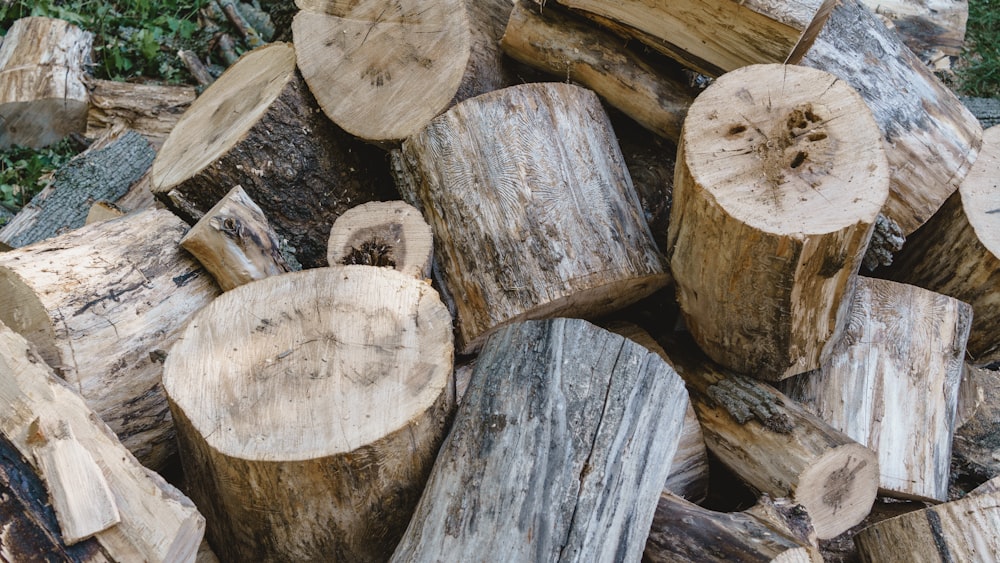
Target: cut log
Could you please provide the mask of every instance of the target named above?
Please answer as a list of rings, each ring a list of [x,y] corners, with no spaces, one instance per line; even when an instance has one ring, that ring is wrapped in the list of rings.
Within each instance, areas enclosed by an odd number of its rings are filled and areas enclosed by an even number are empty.
[[[683,383],[661,358],[632,342],[581,320],[564,318],[511,324],[490,336],[478,358],[472,380],[413,518],[391,561],[478,560],[500,554],[507,561],[639,560],[681,430],[686,403]]]
[[[512,87],[470,99],[452,108],[403,144],[393,163],[402,197],[422,209],[434,232],[435,253],[456,306],[458,348],[463,354],[476,350],[488,333],[502,324],[518,320],[556,316],[595,317],[641,299],[667,283],[669,279],[642,212],[607,116],[593,92],[571,85],[547,83]]]
[[[1000,98],[959,97],[962,102],[977,119],[984,129],[1000,125]]]
[[[747,65],[786,62],[796,45],[809,45],[827,13],[832,0],[798,0],[787,2],[775,2],[768,0],[721,0],[699,1],[694,0],[670,1],[629,0],[612,2],[600,0],[556,0],[561,4],[583,12],[624,35],[634,37],[696,71],[709,76],[717,76]]]
[[[857,91],[871,110],[880,129],[891,175],[890,195],[883,213],[902,228],[904,234],[909,235],[928,219],[959,186],[975,161],[981,144],[982,129],[976,119],[918,57],[866,7],[857,0],[839,0],[815,41],[802,57],[791,61],[835,75]]]
[[[297,250],[298,261],[307,267],[325,266],[325,246],[333,220],[349,208],[367,201],[394,198],[388,180],[364,158],[374,147],[366,148],[327,121],[295,70],[295,48],[285,43],[273,43],[246,54],[198,98],[178,122],[160,150],[152,169],[152,189],[155,196],[192,225],[220,201],[233,186],[240,184],[263,211],[276,233]]]
[[[688,107],[694,100],[695,92],[689,88],[679,70],[652,65],[636,52],[623,45],[620,37],[601,29],[592,23],[552,6],[547,6],[543,9],[532,0],[519,0],[514,7],[501,43],[504,52],[516,60],[565,80],[576,82],[593,90],[607,102],[650,130],[676,142]]]
[[[280,251],[279,242],[262,211],[250,198],[241,186],[236,186],[192,227],[180,241],[180,245],[193,254],[212,275],[222,290],[226,291],[251,281],[291,271]]]
[[[298,65],[306,82],[329,119],[353,135],[371,141],[391,142],[404,139],[420,130],[434,117],[445,109],[456,93],[465,73],[470,53],[469,23],[462,0],[441,0],[434,2],[402,2],[390,0],[367,0],[352,2],[332,0],[296,0],[301,10],[293,19],[292,28]]]
[[[642,560],[649,563],[678,563],[685,562],[698,563],[740,561],[787,563],[823,563],[817,548],[800,542],[769,523],[745,512],[724,513],[708,510],[665,491],[660,498]]]
[[[90,106],[87,116],[86,136],[92,138],[99,137],[106,131],[116,126],[124,126],[138,132],[157,149],[163,144],[173,127],[197,96],[196,89],[190,86],[170,86],[151,84],[143,84],[92,79],[87,82],[90,100]]]
[[[89,102],[84,77],[93,44],[93,34],[63,20],[44,17],[29,17],[17,20],[9,28],[0,47],[0,148],[5,149],[15,145],[39,148],[55,143],[72,133],[84,133]]]
[[[862,0],[866,6],[880,16],[892,21],[892,28],[909,48],[926,62],[930,62],[930,57],[935,55],[956,56],[961,55],[965,42],[966,25],[968,18],[968,0]]]
[[[116,220],[90,225],[30,246],[0,254],[0,320],[33,342],[42,356],[114,430],[125,445],[146,465],[157,470],[176,449],[173,429],[160,382],[163,357],[191,315],[214,298],[220,291],[207,273],[178,244],[188,226],[165,210],[148,210]]]
[[[861,560],[867,563],[940,563],[964,561],[973,562],[996,561],[1000,555],[1000,512],[996,509],[1000,501],[1000,491],[966,496],[962,499],[942,504],[879,522],[864,529],[855,536],[855,541]]]
[[[155,473],[142,466],[118,441],[110,430],[70,387],[56,377],[51,368],[23,337],[0,324],[0,406],[5,414],[0,420],[0,430],[26,458],[36,450],[33,441],[37,441],[38,420],[60,421],[98,464],[111,491],[120,516],[120,522],[94,536],[113,561],[192,561],[204,533],[205,521],[189,499]]]
[[[402,201],[371,202],[352,208],[339,217],[332,227],[327,250],[327,262],[332,265],[341,264],[345,265],[356,264],[389,267],[422,280],[430,278],[432,261],[433,239],[431,229],[416,208]]]
[[[863,520],[877,497],[879,468],[876,454],[830,426],[769,385],[724,371],[698,352],[685,337],[666,348],[672,365],[686,382],[692,403],[701,423],[707,447],[724,464],[750,486],[773,497],[786,497],[806,508],[819,539],[833,538]]]
[[[996,203],[1000,194],[1000,184],[996,179],[1000,171],[1000,126],[988,129],[984,135],[982,153],[964,182],[925,226],[911,236],[891,268],[879,275],[948,295],[973,305],[974,315],[967,347],[970,362],[975,365],[985,365],[1000,358],[1000,299],[996,298],[1000,290],[1000,206]]]
[[[449,105],[454,105],[470,98],[496,90],[534,80],[524,76],[525,67],[520,67],[505,57],[500,42],[505,30],[515,0],[478,0],[471,2],[464,2],[469,24],[470,36],[470,54],[462,80],[454,97]]]
[[[1000,372],[968,366],[962,384],[963,396],[971,396],[966,405],[967,412],[964,420],[960,421],[955,433],[953,445],[953,461],[958,472],[966,476],[973,482],[980,482],[1000,476]]]
[[[84,225],[92,202],[99,200],[115,201],[124,196],[148,171],[156,155],[155,151],[143,137],[134,131],[117,129],[72,159],[54,174],[53,182],[36,195],[17,215],[0,230],[0,240],[15,248],[31,244]]]
[[[192,498],[209,520],[207,536],[215,553],[224,561],[386,560],[406,527],[442,440],[454,401],[450,384],[453,356],[451,318],[430,285],[391,269],[366,266],[339,266],[274,276],[227,291],[195,317],[167,357],[163,379],[176,423],[184,471]]]
[[[92,204],[86,216],[85,224],[89,224],[118,218],[126,214],[124,210],[115,204],[105,201],[97,201]]]
[[[843,332],[856,277],[877,216],[887,197],[889,172],[877,127],[859,95],[831,74],[795,66],[755,65],[725,74],[701,93],[689,111],[679,145],[668,236],[668,254],[680,304],[688,328],[701,348],[715,361],[737,372],[775,381],[820,367]]]
[[[656,134],[640,126],[631,119],[623,117],[618,119],[612,113],[611,117],[614,129],[618,136],[621,150],[646,219],[658,248],[665,249],[666,245],[672,197],[675,163],[677,152],[676,143]],[[672,295],[664,301],[672,304],[675,300]]]
[[[972,316],[971,306],[957,300],[912,286],[883,280],[859,277],[849,322],[843,338],[834,349],[829,360],[819,370],[782,382],[782,390],[808,410],[878,454],[880,473],[880,495],[900,498],[940,502],[948,500],[948,483],[959,386],[962,376],[964,351]]]

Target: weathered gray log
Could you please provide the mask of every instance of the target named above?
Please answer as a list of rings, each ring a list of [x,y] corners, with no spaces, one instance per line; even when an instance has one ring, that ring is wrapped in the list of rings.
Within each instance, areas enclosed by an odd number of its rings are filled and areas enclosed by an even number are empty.
[[[978,120],[984,129],[1000,125],[1000,98],[960,97],[961,101]]]
[[[955,433],[953,445],[953,461],[955,465],[953,469],[972,481],[979,482],[1000,476],[1000,372],[968,365],[962,383],[962,396],[965,400],[963,406],[966,411],[964,419],[959,423]]]
[[[636,561],[640,556],[681,430],[686,404],[683,383],[662,359],[637,344],[578,319],[557,319],[513,323],[492,334],[478,357],[472,381],[438,457],[416,512],[391,561],[477,560],[501,557],[506,561]]]

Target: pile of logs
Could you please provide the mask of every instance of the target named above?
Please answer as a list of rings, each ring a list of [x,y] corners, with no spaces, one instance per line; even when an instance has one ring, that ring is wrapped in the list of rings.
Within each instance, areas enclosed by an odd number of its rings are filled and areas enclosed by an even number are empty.
[[[0,48],[0,144],[43,145],[75,131],[98,139],[0,231],[0,560],[147,561],[465,560],[836,561],[990,561],[1000,557],[998,376],[987,368],[1000,359],[999,127],[986,130],[928,66],[961,48],[965,14],[959,5],[920,12],[918,0],[873,10],[858,0],[619,2],[594,0],[437,2],[300,0],[288,42],[267,43],[243,55],[201,94],[179,89],[120,90],[85,75],[90,35],[58,19],[19,19]]]

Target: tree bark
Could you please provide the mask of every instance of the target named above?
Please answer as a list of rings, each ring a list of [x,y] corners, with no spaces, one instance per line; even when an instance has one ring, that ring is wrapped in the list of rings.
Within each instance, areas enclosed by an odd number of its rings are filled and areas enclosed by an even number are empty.
[[[951,448],[965,345],[972,316],[971,308],[963,302],[912,286],[888,281],[859,277],[849,322],[843,338],[834,349],[830,359],[818,370],[783,382],[782,390],[808,410],[878,454],[880,473],[880,495],[938,502],[947,501]]]
[[[833,75],[795,66],[757,65],[734,71],[716,80],[690,107],[679,147],[668,236],[668,255],[686,325],[702,349],[715,361],[740,373],[775,381],[820,367],[843,332],[856,276],[888,189],[888,170],[877,127],[859,96]]]
[[[389,267],[422,280],[430,278],[432,261],[433,241],[431,229],[417,209],[402,201],[366,203],[348,210],[333,225],[329,238],[327,259],[329,264],[357,264]]]
[[[819,539],[833,538],[861,521],[868,513],[876,497],[879,471],[876,454],[829,425],[765,383],[726,372],[713,364],[684,339],[666,348],[672,365],[686,382],[692,403],[701,423],[707,447],[724,464],[750,486],[773,497],[787,497],[806,508]]]
[[[930,62],[931,56],[960,56],[965,43],[966,26],[968,18],[968,0],[863,0],[864,4],[875,13],[891,21],[893,29],[907,46],[925,62]]]
[[[0,419],[0,430],[27,459],[33,458],[36,450],[39,421],[57,421],[76,437],[80,445],[97,461],[111,491],[120,516],[120,523],[94,535],[113,561],[193,561],[205,528],[205,521],[190,500],[156,474],[142,466],[118,441],[110,430],[70,387],[56,377],[51,368],[23,337],[0,325],[0,395],[5,416]],[[39,471],[37,460],[33,466]]]
[[[400,194],[423,211],[434,232],[436,256],[457,309],[458,348],[463,354],[476,350],[491,330],[517,320],[555,316],[595,317],[641,299],[667,283],[669,278],[644,218],[608,119],[594,94],[577,86],[550,83],[518,86],[483,95],[455,106],[405,142],[394,163]]]
[[[15,145],[39,148],[55,143],[72,133],[82,133],[85,129],[89,101],[86,87],[83,81],[93,42],[93,35],[63,20],[43,17],[28,17],[15,21],[5,35],[0,51],[0,148],[5,149]]]
[[[894,280],[915,285],[956,298],[972,305],[974,313],[967,349],[972,365],[985,365],[1000,358],[1000,302],[997,298],[1000,284],[1000,208],[997,204],[998,188],[996,178],[1000,171],[1000,127],[993,127],[984,133],[982,153],[956,193],[951,196],[925,226],[910,237],[901,253],[895,258],[893,267],[879,274]]]
[[[514,323],[490,336],[477,360],[474,375],[450,433],[442,448],[418,507],[391,561],[478,560],[500,554],[507,561],[638,561],[681,429],[685,407],[683,384],[661,358],[630,341],[576,318]]]
[[[374,142],[390,142],[402,140],[417,132],[446,107],[455,95],[465,73],[470,54],[469,22],[462,2],[458,0],[413,3],[373,0],[346,3],[333,0],[297,0],[301,11],[295,16],[292,26],[297,62],[303,76],[324,112],[337,125],[353,135]]]
[[[390,183],[365,157],[372,151],[331,124],[319,110],[295,69],[295,53],[291,44],[273,43],[245,55],[196,100],[178,122],[158,154],[152,169],[152,189],[157,198],[193,225],[235,186],[240,184],[265,213],[278,235],[296,249],[298,261],[307,267],[325,266],[325,246],[332,222],[350,207],[368,201],[392,197]]]
[[[444,435],[454,401],[450,387],[453,353],[450,316],[428,284],[396,271],[368,266],[342,266],[289,273],[246,284],[223,294],[194,318],[164,364],[164,383],[177,427],[182,462],[192,498],[208,519],[208,538],[216,554],[224,561],[386,560],[406,527]]]
[[[144,464],[157,470],[175,450],[174,433],[160,381],[163,357],[193,313],[213,299],[219,290],[208,274],[177,244],[188,227],[166,210],[150,210],[112,221],[94,224],[30,246],[0,254],[0,320],[33,342],[43,357],[117,433],[125,446]]]
[[[87,116],[86,136],[92,138],[99,137],[106,131],[118,126],[124,126],[139,133],[156,148],[162,146],[173,127],[197,96],[196,89],[190,86],[170,86],[109,81],[96,79],[92,79],[87,82],[90,100],[90,106]]]
[[[901,227],[905,235],[909,235],[927,220],[959,186],[975,161],[981,145],[982,129],[975,118],[919,58],[867,8],[857,0],[839,0],[812,46],[795,63],[831,73],[844,81],[862,96],[874,116],[882,135],[891,173],[890,194],[883,213]]]

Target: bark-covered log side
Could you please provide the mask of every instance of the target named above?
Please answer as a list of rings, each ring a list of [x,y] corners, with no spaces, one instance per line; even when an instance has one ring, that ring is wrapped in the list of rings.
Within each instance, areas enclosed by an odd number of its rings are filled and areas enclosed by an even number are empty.
[[[87,82],[90,98],[90,108],[87,115],[87,137],[93,138],[114,127],[123,125],[140,133],[155,147],[161,146],[178,120],[197,96],[195,88],[190,86],[167,86],[91,79]]]

